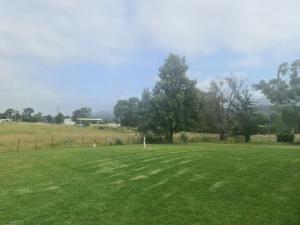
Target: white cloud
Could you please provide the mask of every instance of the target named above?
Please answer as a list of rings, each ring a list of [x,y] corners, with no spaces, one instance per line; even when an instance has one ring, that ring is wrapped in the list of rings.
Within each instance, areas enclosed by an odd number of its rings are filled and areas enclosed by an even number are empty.
[[[285,48],[295,51],[300,49],[299,39],[300,35],[300,16],[299,12],[300,4],[299,0],[288,0],[284,2],[277,0],[226,0],[222,1],[216,0],[134,0],[130,1],[114,0],[50,0],[6,1],[0,0],[1,4],[0,13],[0,58],[33,57],[39,60],[60,62],[71,61],[89,61],[108,64],[114,64],[128,60],[131,53],[138,49],[151,46],[160,49],[164,49],[185,54],[201,54],[213,52],[223,48],[252,54],[261,52],[265,50],[273,50]]]
[[[43,1],[32,0],[28,1],[7,1],[1,3],[0,14],[0,58],[17,57],[33,57],[39,60],[55,62],[75,61],[90,61],[100,63],[113,64],[121,61],[126,60],[127,54],[132,50],[134,42],[134,34],[127,18],[127,9],[121,1],[113,0],[99,0],[81,1],[77,0],[73,1],[67,0],[62,1],[58,0],[49,0]]]
[[[297,45],[298,50],[300,46],[297,41],[300,37],[300,16],[299,12],[300,4],[299,0],[288,0],[283,2],[278,0],[228,0],[224,1],[214,0],[156,0],[148,1],[144,0],[139,2],[137,13],[137,20],[146,37],[149,38],[153,45],[189,54],[209,53],[224,48],[232,50],[250,53],[263,51],[269,49],[275,49],[287,45]]]
[[[24,66],[22,67],[22,71],[20,71],[20,65],[12,63],[7,62],[3,63],[3,61],[0,65],[0,80],[1,80],[0,84],[1,106],[1,111],[8,107],[13,108],[20,110],[22,108],[30,106],[25,103],[31,102],[31,106],[37,106],[37,104],[41,103],[40,101],[50,102],[58,97],[54,92],[52,93],[42,88],[41,85],[37,85],[30,76],[21,75],[27,73],[29,69]]]
[[[45,0],[18,0],[10,1],[0,0],[0,92],[1,96],[0,103],[1,107],[12,106],[19,107],[29,105],[35,107],[43,106],[44,111],[52,109],[61,104],[67,105],[74,99],[84,103],[88,101],[77,96],[70,96],[67,92],[61,93],[49,84],[37,82],[35,78],[39,72],[36,66],[41,62],[45,64],[60,63],[92,62],[100,64],[111,65],[130,61],[134,53],[148,49],[171,51],[186,55],[189,57],[216,52],[222,50],[238,52],[243,59],[230,64],[234,67],[248,67],[259,66],[264,59],[261,55],[267,50],[282,57],[290,52],[297,53],[300,49],[300,23],[300,0],[287,0],[283,2],[278,0],[183,0]],[[200,76],[198,85],[205,90],[212,79],[206,76]]]
[[[0,112],[5,110],[7,108],[13,108],[17,110],[21,110],[26,107],[33,107],[36,111],[40,111],[44,113],[50,113],[55,114],[58,106],[64,113],[70,113],[76,106],[80,105],[84,105],[87,101],[81,98],[62,91],[50,86],[46,83],[37,80],[36,72],[34,68],[22,63],[0,62]]]

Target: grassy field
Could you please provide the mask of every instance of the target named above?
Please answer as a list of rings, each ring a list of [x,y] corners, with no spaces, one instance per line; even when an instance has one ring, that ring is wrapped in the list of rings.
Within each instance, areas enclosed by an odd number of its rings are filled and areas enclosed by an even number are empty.
[[[109,128],[103,129],[94,126],[88,127],[80,127],[60,125],[39,124],[29,123],[8,123],[4,124],[0,124],[0,152],[36,150],[41,149],[54,148],[91,147],[95,142],[98,146],[103,145],[112,145],[116,144],[118,138],[120,140],[125,144],[134,144],[141,143],[141,138],[139,134],[131,130],[123,128],[113,129]],[[219,138],[218,134],[191,133],[187,133],[188,137],[190,143],[210,142],[219,143]],[[269,135],[253,135],[251,143],[276,143],[276,135],[267,136]],[[177,143],[182,143],[180,132],[174,135],[174,142]],[[300,133],[295,137],[295,142],[300,142]],[[228,138],[227,142],[230,143],[235,142],[235,138]]]
[[[67,224],[106,224],[150,224],[157,225],[161,224],[180,225],[184,224],[231,225],[300,225],[300,149],[296,146],[281,145],[199,144],[189,145],[154,145],[145,150],[139,145],[115,146],[108,146],[95,149],[88,148],[78,149],[57,149],[37,151],[0,153],[0,224],[28,225]]]
[[[98,127],[80,127],[61,125],[38,124],[30,123],[6,123],[4,124],[0,124],[0,152],[15,151],[23,151],[27,150],[48,148],[81,147],[91,147],[95,142],[99,145],[105,145],[114,144],[117,138],[121,139],[126,144],[133,144],[141,140],[138,134],[126,129],[98,129]]]

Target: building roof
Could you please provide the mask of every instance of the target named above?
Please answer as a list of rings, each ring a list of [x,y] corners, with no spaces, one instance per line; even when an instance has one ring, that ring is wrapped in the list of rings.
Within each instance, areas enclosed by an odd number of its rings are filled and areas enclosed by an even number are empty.
[[[102,121],[102,119],[100,118],[77,118],[77,120],[82,121]]]

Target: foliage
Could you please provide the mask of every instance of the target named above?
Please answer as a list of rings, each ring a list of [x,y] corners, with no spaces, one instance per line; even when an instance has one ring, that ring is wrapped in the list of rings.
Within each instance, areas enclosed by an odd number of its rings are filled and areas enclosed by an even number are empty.
[[[277,139],[277,142],[284,142],[293,143],[295,138],[295,135],[293,134],[280,133],[282,134],[278,134],[276,135]]]
[[[64,122],[65,117],[62,113],[58,113],[54,118],[54,123],[59,124],[63,124]]]
[[[114,114],[116,118],[117,122],[118,122],[123,126],[132,127],[136,127],[138,124],[138,115],[139,105],[140,103],[138,98],[134,97],[133,97],[126,100],[119,100],[115,106],[114,107]]]
[[[47,116],[43,116],[42,121],[45,123],[50,123],[50,124],[54,122],[54,118],[50,115],[45,115]]]
[[[187,133],[183,132],[180,134],[180,138],[183,143],[186,144],[188,143],[188,137]]]
[[[256,89],[261,91],[270,101],[272,103],[278,106],[284,106],[282,109],[282,120],[290,126],[290,131],[296,129],[300,130],[300,76],[299,72],[300,68],[300,60],[295,60],[291,65],[284,63],[279,66],[276,78],[269,80],[268,82],[263,80],[259,83],[255,85]]]
[[[250,137],[251,135],[256,133],[258,129],[259,124],[255,116],[256,116],[255,112],[256,110],[253,102],[251,99],[251,94],[250,94],[248,89],[246,88],[237,95],[236,100],[233,104],[233,117],[236,130],[235,131],[235,135],[239,134],[244,136],[244,140],[245,142],[249,142],[250,141]]]
[[[211,82],[209,92],[209,101],[211,105],[209,115],[213,117],[212,120],[217,122],[216,128],[218,128],[220,136],[220,140],[224,140],[227,138],[227,134],[232,124],[232,108],[236,102],[238,97],[240,97],[241,93],[244,87],[243,85],[243,81],[233,76],[230,76],[223,79],[216,80]]]
[[[142,133],[143,134],[147,134],[151,129],[151,123],[153,123],[151,109],[152,109],[151,107],[152,95],[149,89],[144,89],[142,94],[141,99],[139,106],[138,117],[138,131]]]
[[[78,123],[77,119],[80,118],[90,118],[92,113],[92,109],[88,107],[82,107],[82,108],[75,110],[72,114],[72,119],[73,121]]]
[[[230,76],[220,79],[212,81],[208,92],[204,92],[196,88],[196,81],[188,79],[186,75],[188,68],[184,58],[179,57],[171,53],[159,70],[159,80],[152,91],[145,89],[142,94],[141,100],[135,98],[131,98],[127,100],[119,100],[114,109],[114,113],[123,126],[129,126],[136,127],[144,136],[151,132],[159,136],[163,135],[166,142],[173,143],[173,135],[177,132],[196,132],[219,133],[219,139],[223,141],[229,136],[235,136],[240,135],[244,136],[245,142],[249,142],[251,135],[260,133],[265,134],[278,131],[296,131],[295,126],[300,123],[300,107],[297,95],[300,82],[298,74],[298,69],[300,61],[296,61],[288,70],[282,65],[277,80],[268,83],[263,81],[255,87],[262,91],[274,104],[277,102],[277,108],[274,112],[268,106],[268,114],[258,113],[255,105],[252,99],[251,90],[246,86],[244,81],[234,76]],[[290,75],[289,83],[280,76],[286,76],[288,72]],[[282,87],[286,88],[285,92],[280,91]],[[280,111],[280,119],[277,113]],[[134,101],[134,105],[129,103]],[[289,106],[288,102],[294,106]]]
[[[42,122],[42,114],[43,113],[39,112],[35,114],[34,114],[32,118],[31,117],[31,122]]]
[[[185,58],[181,58],[171,53],[167,59],[166,59],[164,64],[159,70],[159,76],[160,80],[157,82],[153,91],[153,98],[151,104],[151,115],[152,113],[151,130],[155,133],[164,135],[167,142],[172,143],[173,141],[173,136],[174,132],[178,132],[184,130],[188,130],[196,127],[199,119],[199,107],[198,90],[196,87],[196,81],[188,79],[186,75],[188,67],[185,62]]]
[[[2,117],[8,119],[12,119],[15,111],[14,109],[8,108],[10,109],[6,109],[5,111],[2,115]]]
[[[28,107],[24,109],[22,115],[22,121],[31,122],[32,122],[32,114],[34,113],[34,109],[29,107]]]
[[[162,136],[156,135],[152,133],[148,133],[145,137],[146,137],[146,143],[149,144],[160,144],[164,143],[164,140]],[[142,138],[143,140],[143,137]]]
[[[124,143],[124,142],[121,138],[117,137],[116,140],[116,145],[123,145]]]

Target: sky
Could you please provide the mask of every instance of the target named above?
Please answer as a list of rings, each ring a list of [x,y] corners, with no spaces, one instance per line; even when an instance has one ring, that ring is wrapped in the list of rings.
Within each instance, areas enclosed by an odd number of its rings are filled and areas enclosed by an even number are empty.
[[[199,89],[207,90],[210,80],[231,74],[237,74],[252,84],[263,79],[269,79],[275,76],[278,65],[284,62],[291,62],[300,57],[300,0],[248,0],[111,0],[0,0],[0,111],[9,107],[20,110],[30,105],[37,111],[54,114],[59,110],[67,115],[81,106],[92,107],[94,112],[112,110],[117,100],[135,96],[139,97],[144,88],[152,88],[158,79],[158,69],[170,52],[185,57],[189,66],[187,75],[192,79],[197,79]]]

